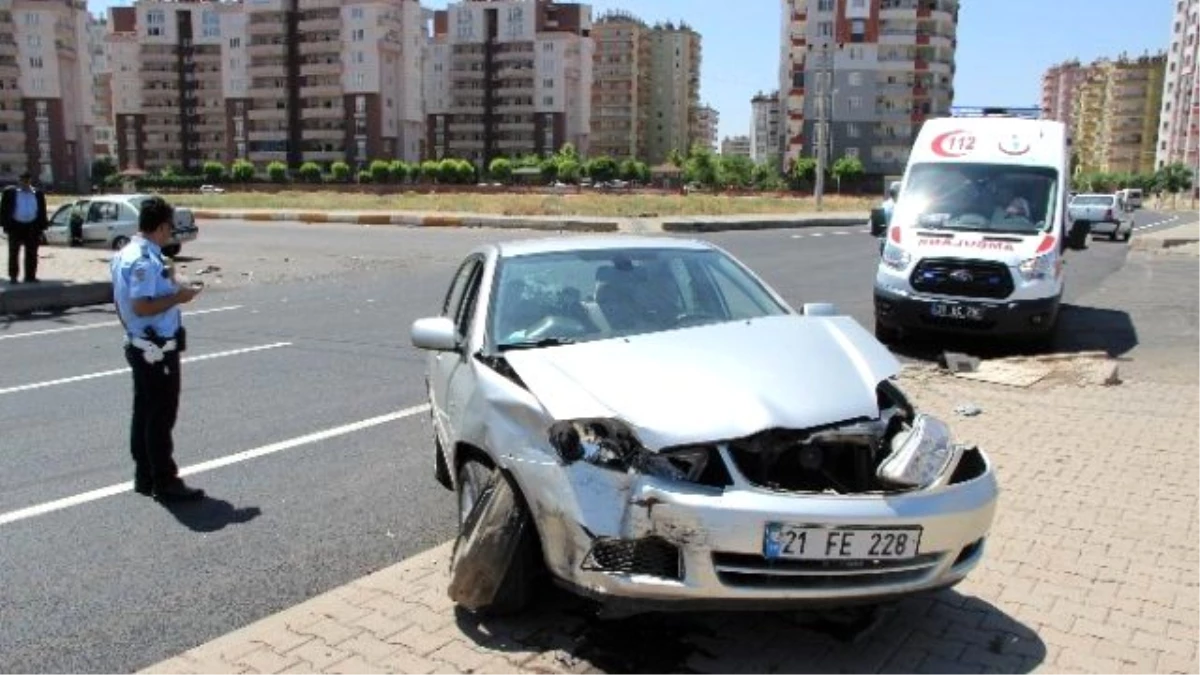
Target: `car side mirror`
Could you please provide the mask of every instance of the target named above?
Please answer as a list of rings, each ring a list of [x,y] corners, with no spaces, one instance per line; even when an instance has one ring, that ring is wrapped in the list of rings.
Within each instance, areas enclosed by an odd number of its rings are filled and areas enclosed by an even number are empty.
[[[871,235],[875,237],[879,237],[883,236],[887,228],[887,221],[885,209],[877,207],[871,210],[869,223],[870,227]]]
[[[838,316],[839,313],[835,304],[831,303],[805,303],[802,308],[803,315],[808,316]]]
[[[1072,224],[1069,232],[1064,242],[1067,249],[1079,251],[1087,249],[1087,241],[1091,231],[1091,222],[1086,220],[1076,220]]]
[[[460,344],[455,323],[448,317],[434,317],[415,320],[411,328],[410,334],[412,344],[419,349],[434,351],[458,351]]]

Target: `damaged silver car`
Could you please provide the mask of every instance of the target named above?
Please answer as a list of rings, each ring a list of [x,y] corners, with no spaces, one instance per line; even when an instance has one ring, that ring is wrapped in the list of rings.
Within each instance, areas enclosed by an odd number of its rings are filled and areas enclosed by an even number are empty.
[[[439,316],[413,323],[412,344],[430,352],[427,377],[434,432],[434,472],[440,483],[457,492],[460,532],[455,548],[450,595],[468,609],[498,613],[522,610],[533,596],[542,574],[589,598],[635,611],[705,607],[721,609],[872,604],[957,584],[979,563],[994,515],[999,488],[985,452],[956,441],[945,423],[914,408],[894,383],[900,364],[869,332],[828,304],[810,304],[797,311],[748,268],[717,246],[682,239],[599,236],[520,241],[480,247],[457,268]]]

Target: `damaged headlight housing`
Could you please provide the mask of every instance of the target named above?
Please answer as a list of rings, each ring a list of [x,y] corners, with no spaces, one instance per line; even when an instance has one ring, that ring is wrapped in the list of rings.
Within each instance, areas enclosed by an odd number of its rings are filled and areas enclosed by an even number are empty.
[[[1024,280],[1029,282],[1054,278],[1058,275],[1060,260],[1057,250],[1052,250],[1036,257],[1024,260],[1018,265],[1018,270]]]
[[[643,474],[674,481],[697,482],[704,472],[712,455],[711,450],[705,447],[687,447],[655,453],[644,448],[628,425],[618,420],[608,419],[583,419],[557,422],[549,429],[549,443],[567,465],[581,460],[600,467],[620,471],[633,471]]]
[[[891,442],[892,451],[878,467],[877,476],[882,482],[913,488],[922,488],[931,485],[945,472],[953,460],[956,450],[950,429],[944,422],[925,414],[918,414],[910,428],[896,433]]]

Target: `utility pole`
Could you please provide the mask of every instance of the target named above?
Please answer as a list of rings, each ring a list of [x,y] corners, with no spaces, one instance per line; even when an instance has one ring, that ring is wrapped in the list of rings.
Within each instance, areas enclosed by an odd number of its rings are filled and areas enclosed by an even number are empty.
[[[828,161],[829,135],[829,108],[833,102],[829,96],[829,92],[832,79],[832,69],[829,62],[829,50],[830,44],[827,42],[821,45],[821,57],[817,71],[818,87],[817,108],[817,120],[815,132],[817,156],[816,161],[816,173],[814,187],[815,206],[818,211],[822,209],[825,175]]]

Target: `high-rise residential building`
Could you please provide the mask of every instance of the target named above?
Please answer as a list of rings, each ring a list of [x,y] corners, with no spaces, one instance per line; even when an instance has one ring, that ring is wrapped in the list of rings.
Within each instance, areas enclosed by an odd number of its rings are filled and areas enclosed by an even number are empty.
[[[597,18],[592,27],[591,37],[594,45],[591,117],[590,154],[594,156],[607,156],[619,159],[642,157],[645,152],[645,138],[650,96],[650,54],[649,27],[641,20],[627,12],[611,12]]]
[[[749,136],[745,135],[738,135],[740,136],[726,137],[721,141],[721,155],[729,157],[751,157],[751,140]]]
[[[674,150],[686,155],[695,140],[693,134],[697,127],[700,92],[701,36],[688,25],[667,23],[654,26],[650,34],[650,72],[651,90],[647,124],[645,160],[652,164],[662,163]]]
[[[375,159],[419,160],[423,135],[420,87],[424,34],[421,9],[416,0],[265,0],[258,2],[140,0],[134,6],[110,9],[109,47],[118,156],[121,168],[199,170],[206,161],[228,162],[243,158],[260,165],[280,160],[294,167],[306,161],[325,163],[344,160],[357,167]]]
[[[839,156],[858,156],[869,175],[893,175],[902,172],[912,143],[925,118],[948,114],[952,103],[959,0],[781,0],[783,16],[781,42],[780,95],[786,121],[785,166],[799,156],[816,156],[817,143],[825,144],[830,164]]]
[[[778,91],[768,94],[760,92],[751,99],[751,125],[750,129],[751,149],[751,157],[755,163],[772,163],[780,166],[783,148],[783,126],[781,118],[781,109]]]
[[[428,154],[434,159],[449,157],[469,160],[482,168],[495,157],[553,153],[569,142],[582,154],[588,154],[591,126],[593,54],[591,10],[589,5],[520,0],[458,2],[435,14],[433,35],[426,56],[426,97]]]
[[[78,0],[0,0],[0,182],[14,181],[21,172],[28,171],[43,185],[80,190],[87,185],[88,167],[92,156],[89,58],[81,45],[87,45],[87,12],[85,3]]]
[[[1166,61],[1165,54],[1131,59],[1123,56],[1115,60],[1102,59],[1089,66],[1086,78],[1077,88],[1072,135],[1079,171],[1098,171],[1114,173],[1146,173],[1154,171],[1156,142]]]
[[[1156,166],[1161,167],[1175,163],[1183,163],[1192,168],[1196,175],[1200,175],[1200,62],[1200,0],[1177,0],[1169,50],[1167,54],[1156,154]]]
[[[1071,60],[1053,66],[1045,72],[1042,79],[1041,104],[1043,114],[1046,118],[1062,122],[1070,128],[1073,122],[1073,113],[1078,85],[1085,79],[1088,71],[1087,66],[1082,66],[1078,60]]]
[[[109,157],[115,158],[116,152],[112,91],[112,76],[107,39],[109,30],[106,17],[89,16],[86,19],[87,42],[86,46],[89,60],[91,111],[93,122],[93,158]]]
[[[718,150],[719,110],[708,105],[701,105],[697,110],[696,120],[697,128],[693,134],[696,143],[707,149],[714,151]]]

